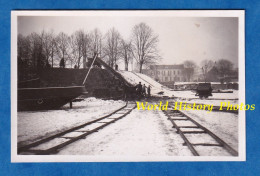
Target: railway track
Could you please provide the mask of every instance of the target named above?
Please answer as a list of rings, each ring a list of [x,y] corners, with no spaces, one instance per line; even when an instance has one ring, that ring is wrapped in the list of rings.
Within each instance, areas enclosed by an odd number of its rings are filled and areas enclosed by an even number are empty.
[[[59,133],[49,137],[24,146],[18,147],[18,154],[25,155],[46,155],[53,154],[57,153],[60,149],[68,145],[81,139],[83,139],[87,136],[95,132],[97,132],[101,129],[121,119],[129,114],[132,110],[136,108],[136,103],[134,102],[130,102],[132,103],[127,102],[126,105],[111,113],[105,116],[70,129]]]
[[[184,141],[183,145],[186,145],[190,150],[194,156],[198,156],[203,155],[205,156],[205,152],[209,154],[213,151],[217,151],[222,153],[224,152],[232,156],[238,156],[238,152],[220,138],[208,129],[206,128],[190,117],[182,112],[178,110],[170,110],[166,111],[163,111],[173,125],[173,128],[175,128],[177,132],[181,136]]]

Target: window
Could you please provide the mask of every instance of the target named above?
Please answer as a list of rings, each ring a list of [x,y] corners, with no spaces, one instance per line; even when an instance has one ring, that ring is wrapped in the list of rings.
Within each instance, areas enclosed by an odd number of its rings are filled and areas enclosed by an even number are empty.
[[[168,80],[168,77],[165,77],[165,82],[169,81]]]
[[[175,69],[174,71],[174,76],[175,74]]]

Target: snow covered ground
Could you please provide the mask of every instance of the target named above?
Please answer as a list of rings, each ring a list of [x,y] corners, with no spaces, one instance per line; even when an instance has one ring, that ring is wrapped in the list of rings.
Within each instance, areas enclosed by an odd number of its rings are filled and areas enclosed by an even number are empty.
[[[40,111],[32,111],[18,112],[18,144],[24,145],[32,142],[39,139],[48,137],[49,136],[86,122],[93,120],[111,112],[125,105],[125,102],[121,101],[108,100],[107,101],[90,97],[80,102],[74,102],[71,110],[67,104],[62,109],[58,110]]]
[[[177,134],[171,123],[163,113],[162,111],[155,111],[139,110],[135,109],[128,115],[122,119],[108,126],[96,133],[94,133],[84,139],[80,140],[61,149],[58,155],[78,155],[101,156],[125,157],[142,156],[156,157],[179,156],[193,156],[187,146],[183,146],[183,140],[179,134]],[[60,110],[33,112],[18,112],[18,142],[23,145],[45,137],[95,119],[111,112],[123,106],[125,103],[121,101],[105,100],[107,101],[94,98],[88,98],[83,101],[74,103],[74,108],[71,109],[67,106]],[[198,111],[183,111],[199,123],[209,129],[237,150],[238,146],[238,115],[220,112],[214,112],[208,113],[205,111]],[[203,148],[196,147],[201,155],[207,155],[218,156],[229,155],[216,147],[209,153],[205,153]],[[196,141],[202,142],[207,139],[204,137],[196,138],[192,137],[193,142]]]
[[[106,127],[98,132],[91,135],[79,141],[67,146],[61,150],[58,154],[61,155],[78,155],[113,156],[114,159],[118,156],[130,157],[137,156],[155,156],[159,157],[168,156],[192,156],[192,154],[187,147],[182,145],[183,141],[181,137],[175,131],[172,127],[171,123],[164,114],[160,111],[147,111],[139,110],[135,109],[127,116],[113,124]]]
[[[58,154],[63,155],[68,154],[73,155],[86,155],[103,156],[107,155],[120,156],[180,156],[193,156],[188,148],[182,145],[184,141],[179,134],[177,134],[171,123],[161,111],[145,111],[135,109],[128,115],[122,119],[87,137],[63,148]],[[34,112],[30,111],[24,112],[18,112],[18,145],[24,145],[79,125],[101,117],[112,112],[126,104],[122,101],[104,100],[93,98],[88,98],[80,102],[74,102],[71,110],[68,105],[59,110],[41,111]],[[124,76],[126,80],[133,84],[137,84],[141,82],[146,85],[150,84],[152,87],[151,92],[153,96],[161,96],[178,97],[174,100],[190,103],[198,103],[220,105],[220,102],[228,100],[232,104],[238,104],[238,90],[231,93],[213,93],[213,96],[205,100],[201,100],[195,96],[195,92],[189,91],[174,91],[162,85],[146,75],[124,71],[118,71]],[[217,135],[237,150],[238,148],[238,115],[230,113],[218,112],[211,112],[194,110],[192,111],[183,111],[194,119]],[[223,153],[217,149],[212,151],[212,155],[223,155]],[[164,92],[164,95],[158,95],[158,92]],[[203,148],[201,150],[203,155]]]
[[[194,119],[196,121],[205,127],[210,130],[215,134],[222,139],[232,147],[236,150],[238,150],[238,122],[239,118],[237,114],[221,112],[213,112],[207,113],[207,111],[195,110],[191,110],[193,111],[181,111],[184,113],[188,115]]]
[[[176,82],[175,85],[184,85],[193,84],[206,83],[204,82]],[[220,82],[211,82],[212,85],[216,85],[221,83]],[[228,82],[233,84],[235,83],[239,83],[237,82]]]
[[[221,102],[226,102],[226,103],[230,102],[231,105],[237,104],[239,103],[238,100],[225,100],[223,99],[219,100],[203,99],[182,99],[184,100],[176,99],[183,102],[191,103],[202,104],[207,104],[215,106],[220,106],[221,104]]]
[[[233,93],[212,93],[212,96],[209,97],[208,100],[221,99],[228,99],[232,100],[230,99],[236,100],[238,99],[238,95],[239,91],[235,90],[233,90]],[[194,95],[197,94],[193,91],[173,91],[174,96],[180,98],[186,98],[184,99],[191,98],[191,99],[194,98],[199,99],[199,97]]]

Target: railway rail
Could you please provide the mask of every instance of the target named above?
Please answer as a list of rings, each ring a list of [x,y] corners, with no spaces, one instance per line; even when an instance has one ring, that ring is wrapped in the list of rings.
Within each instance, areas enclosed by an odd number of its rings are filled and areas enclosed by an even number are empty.
[[[24,146],[18,147],[18,154],[25,155],[46,155],[53,154],[57,153],[60,149],[68,145],[81,139],[83,139],[87,136],[95,132],[97,132],[101,129],[121,119],[129,114],[132,110],[136,108],[136,103],[132,102],[127,102],[124,106],[113,112],[107,115],[97,119],[72,128],[67,130],[38,141],[32,143]]]
[[[217,150],[221,152],[225,152],[224,151],[233,156],[238,156],[238,152],[229,145],[224,141],[208,129],[203,126],[189,116],[178,110],[164,110],[165,115],[166,115],[173,125],[173,128],[175,128],[177,132],[181,136],[184,141],[183,145],[186,145],[190,150],[194,156],[206,155],[204,153],[208,152],[209,153],[212,151]],[[203,141],[201,142],[196,142],[198,141]]]

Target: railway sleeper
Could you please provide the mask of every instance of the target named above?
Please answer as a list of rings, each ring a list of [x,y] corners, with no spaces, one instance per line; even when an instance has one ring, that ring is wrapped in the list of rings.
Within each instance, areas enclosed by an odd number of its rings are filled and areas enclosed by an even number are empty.
[[[201,127],[195,126],[179,126],[179,128],[199,128]]]
[[[175,118],[171,118],[171,120],[180,120],[187,121],[189,119],[185,118],[187,119]]]
[[[177,128],[199,128],[201,127],[195,126],[177,126]],[[176,126],[172,126],[172,128],[176,128]]]
[[[182,131],[183,134],[195,134],[208,133],[206,131]]]

